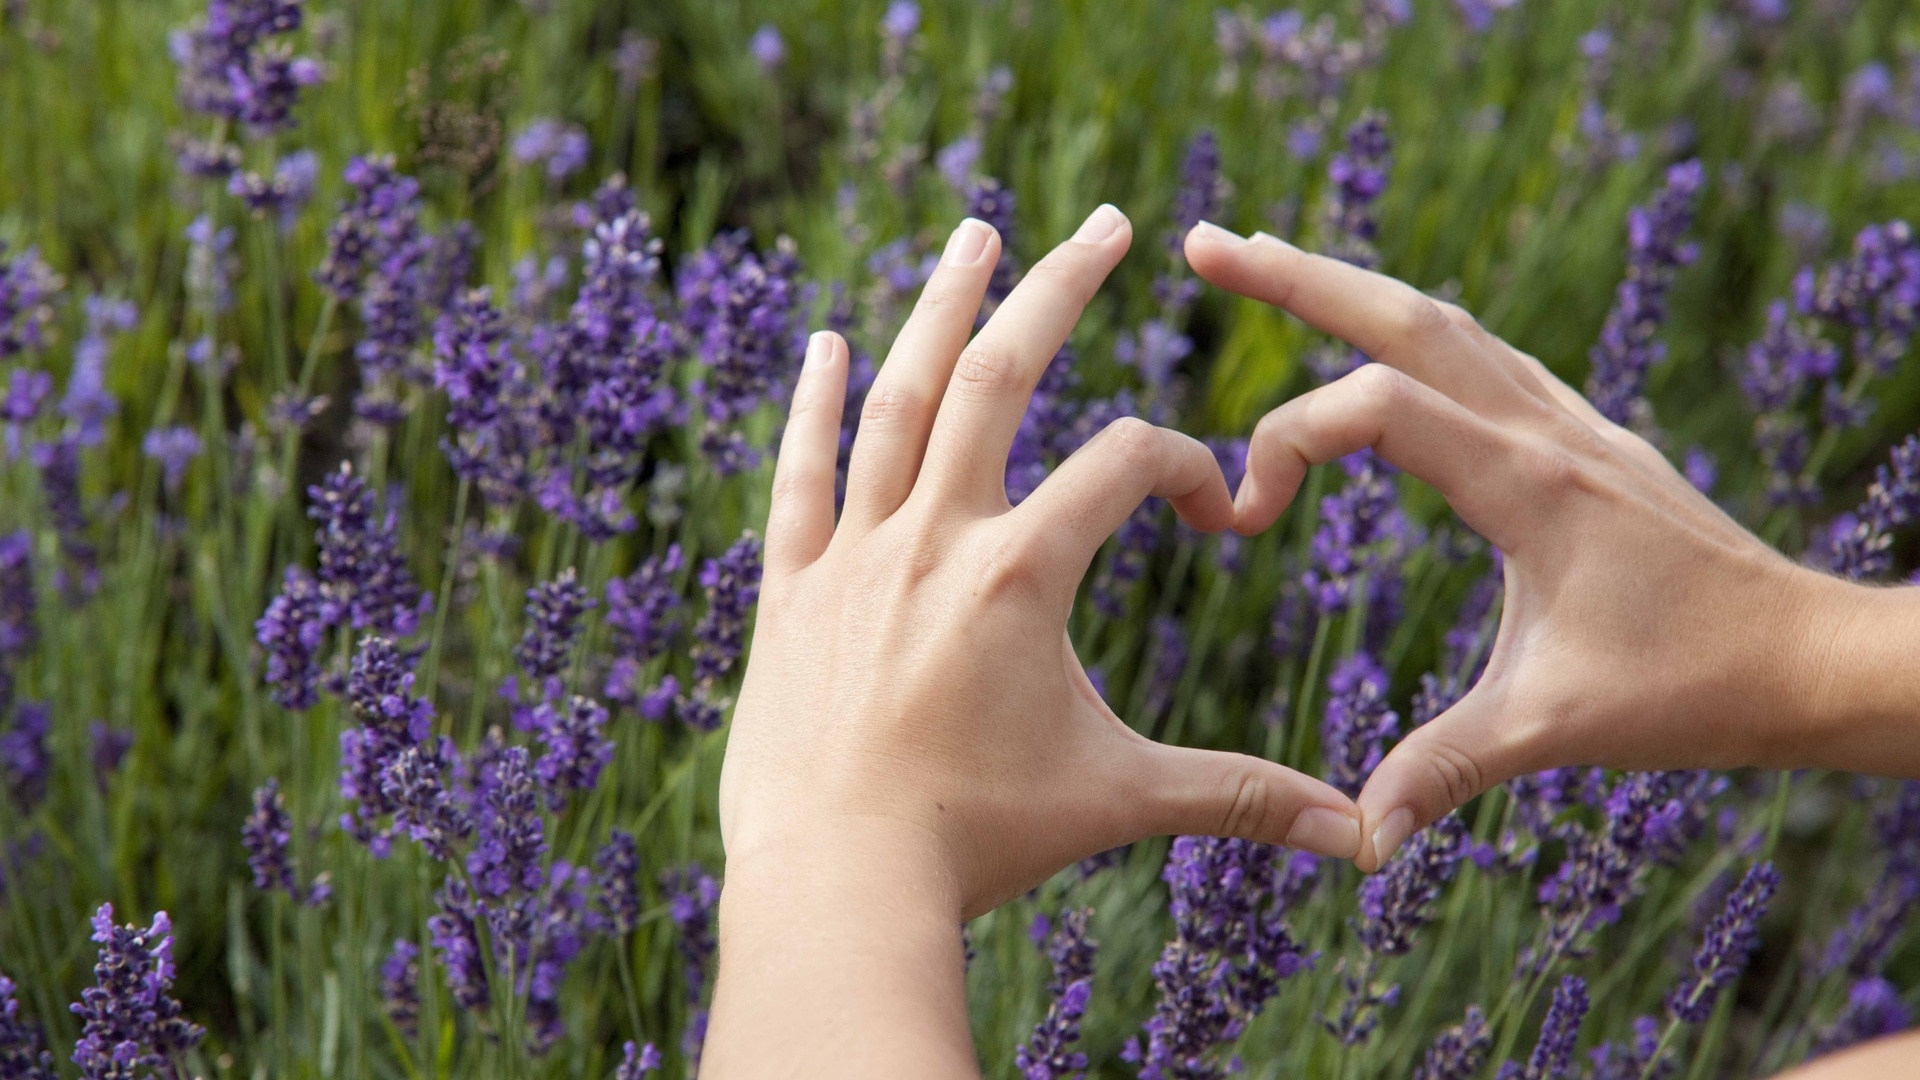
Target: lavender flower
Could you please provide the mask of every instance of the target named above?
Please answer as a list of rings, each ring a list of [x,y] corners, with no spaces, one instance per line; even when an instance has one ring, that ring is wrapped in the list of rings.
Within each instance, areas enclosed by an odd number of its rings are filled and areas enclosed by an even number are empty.
[[[161,465],[164,484],[169,493],[177,493],[191,463],[200,454],[202,447],[198,434],[192,428],[176,426],[148,431],[143,441],[143,452]]]
[[[53,303],[64,284],[40,258],[37,249],[29,248],[17,256],[8,259],[6,244],[0,240],[0,360],[4,360],[30,349],[39,349],[44,345],[54,316]]]
[[[296,903],[317,907],[330,896],[330,888],[323,879],[317,880],[310,888],[299,885],[290,848],[292,824],[276,779],[270,778],[253,796],[254,810],[243,823],[242,837],[255,887],[265,892],[283,891]]]
[[[290,126],[290,113],[302,89],[320,81],[320,66],[311,59],[292,56],[287,49],[269,41],[298,31],[304,19],[304,0],[209,0],[206,17],[173,33],[168,47],[178,69],[180,102],[188,111],[243,124],[255,132],[268,133]]]
[[[1176,931],[1152,969],[1160,997],[1145,1027],[1146,1044],[1130,1039],[1122,1058],[1139,1064],[1141,1080],[1180,1080],[1224,1077],[1228,1070],[1215,1051],[1234,1040],[1277,990],[1279,982],[1312,965],[1313,959],[1296,944],[1284,922],[1287,907],[1297,893],[1286,868],[1280,866],[1278,849],[1244,840],[1182,836],[1175,839],[1162,876],[1170,885],[1170,908]]]
[[[999,235],[1002,243],[1000,256],[987,287],[981,319],[987,318],[1012,291],[1018,271],[1013,254],[1015,243],[1015,195],[995,178],[982,178],[970,188],[966,195],[967,215],[991,225]]]
[[[1866,227],[1855,237],[1852,254],[1846,261],[1833,265],[1816,279],[1810,269],[1803,269],[1793,282],[1798,310],[1849,333],[1854,361],[1875,374],[1888,374],[1904,355],[1920,320],[1920,246],[1907,223],[1899,220]]]
[[[605,692],[611,700],[633,705],[642,693],[636,684],[643,666],[666,652],[679,632],[681,598],[673,580],[685,564],[680,546],[674,543],[661,555],[649,557],[627,577],[609,580],[606,592],[606,622],[611,631],[613,661]]]
[[[391,832],[405,835],[437,860],[450,861],[454,856],[453,842],[463,839],[473,830],[470,817],[458,794],[448,788],[448,781],[457,760],[451,741],[444,738],[437,744],[425,743],[407,746],[388,758],[380,768],[379,787],[382,803],[392,814]]]
[[[1182,161],[1177,189],[1170,211],[1174,229],[1168,239],[1169,250],[1177,259],[1182,256],[1185,234],[1201,221],[1214,219],[1222,212],[1231,190],[1222,174],[1218,140],[1212,131],[1202,131],[1189,142]]]
[[[565,1032],[558,1000],[568,966],[584,946],[589,913],[587,905],[588,872],[557,861],[549,873],[547,889],[534,900],[528,938],[509,952],[506,962],[519,973],[517,989],[525,994],[529,1052],[537,1056],[546,1053]],[[496,935],[501,935],[496,917]]]
[[[371,490],[353,471],[350,462],[345,462],[322,482],[309,488],[308,516],[318,523],[315,540],[319,550],[318,578],[326,594],[345,608],[353,628],[391,636],[406,636],[414,632],[427,601],[416,586],[399,545],[396,513],[390,506],[383,517],[378,514]]]
[[[1898,987],[1879,976],[1870,976],[1854,982],[1849,991],[1848,1002],[1836,1018],[1818,1037],[1810,1057],[1818,1057],[1877,1038],[1907,1030],[1913,1024],[1913,1012],[1907,1006]]]
[[[190,223],[186,233],[189,243],[188,258],[185,272],[186,286],[190,296],[212,313],[223,313],[231,309],[233,302],[231,283],[238,266],[232,251],[235,236],[231,227],[216,227],[211,218],[203,215]]]
[[[133,732],[108,725],[105,721],[95,720],[89,727],[90,757],[97,788],[104,794],[107,790],[112,776],[119,768],[134,742]]]
[[[914,0],[892,0],[883,16],[880,27],[883,38],[883,70],[888,80],[898,80],[904,73],[905,57],[921,24],[921,9]]]
[[[342,622],[346,607],[331,597],[310,574],[298,566],[287,567],[282,589],[256,624],[256,641],[267,651],[266,679],[274,701],[289,710],[305,710],[317,703],[321,671],[320,655],[328,633]]]
[[[568,791],[591,791],[597,783],[601,770],[612,758],[613,746],[604,733],[608,711],[590,698],[575,696],[564,707],[544,701],[534,709],[534,722],[544,749],[535,769],[550,808],[557,811],[563,806]]]
[[[438,910],[428,921],[431,942],[447,972],[449,988],[456,1004],[465,1009],[476,1012],[486,1009],[491,1002],[491,989],[479,940],[480,909],[462,881],[455,877],[449,877],[437,896]]]
[[[1382,572],[1396,564],[1406,545],[1408,526],[1399,505],[1394,470],[1367,450],[1341,460],[1349,479],[1344,489],[1321,500],[1322,523],[1311,541],[1311,565],[1300,579],[1312,596],[1318,613],[1324,618],[1348,610],[1356,599],[1354,588],[1364,579],[1371,585],[1370,598],[1384,598],[1388,587]]]
[[[771,74],[783,66],[787,53],[785,42],[777,28],[769,22],[757,28],[749,43],[749,51],[756,64],[765,72]]]
[[[1889,462],[1878,467],[1867,497],[1855,513],[1843,515],[1829,527],[1826,539],[1831,569],[1845,577],[1856,580],[1882,577],[1892,568],[1891,547],[1894,531],[1920,515],[1920,435],[1911,435],[1891,451]]]
[[[560,182],[587,165],[591,148],[586,132],[578,125],[542,116],[529,123],[512,141],[511,152],[516,161],[526,165],[543,165],[549,181]]]
[[[1422,675],[1412,708],[1412,726],[1421,726],[1452,707],[1472,688],[1484,670],[1490,651],[1490,640],[1495,627],[1495,610],[1504,592],[1503,560],[1495,550],[1492,566],[1473,585],[1462,605],[1454,625],[1445,635],[1442,656],[1437,671]]]
[[[699,579],[707,600],[707,611],[695,628],[692,654],[696,679],[704,686],[710,686],[726,676],[738,662],[744,649],[746,621],[758,597],[761,575],[761,541],[749,531],[732,544],[722,556],[705,561]]]
[[[375,828],[376,823],[400,808],[395,796],[401,789],[387,783],[388,768],[408,749],[421,747],[430,736],[434,711],[430,701],[413,696],[414,675],[389,638],[366,637],[353,658],[347,683],[347,697],[358,725],[341,732],[341,797],[356,804],[353,814],[342,816],[342,829],[368,845],[382,857],[389,849],[389,833]]]
[[[696,862],[661,875],[661,884],[667,895],[669,915],[678,930],[688,1002],[694,1009],[683,1037],[683,1049],[696,1069],[706,1027],[707,1011],[700,1007],[709,965],[717,948],[713,920],[720,893],[719,884]]]
[[[1693,971],[1673,988],[1667,999],[1667,1009],[1676,1021],[1703,1023],[1711,1014],[1719,991],[1739,977],[1758,941],[1757,927],[1781,879],[1771,862],[1762,862],[1751,867],[1729,897],[1723,910],[1713,921],[1693,959]]]
[[[506,747],[495,761],[482,766],[483,780],[475,799],[476,843],[467,858],[467,871],[482,900],[502,899],[537,890],[547,881],[541,864],[547,849],[533,773],[526,749],[516,746]]]
[[[419,182],[398,173],[390,157],[353,158],[343,174],[350,191],[328,233],[328,250],[315,278],[342,302],[357,299],[369,270],[381,265],[396,247],[408,245],[419,237]]]
[[[1580,1026],[1590,1007],[1585,980],[1571,975],[1563,978],[1555,991],[1535,1047],[1524,1068],[1512,1062],[1503,1063],[1496,1075],[1496,1080],[1574,1080],[1572,1060]]]
[[[300,151],[279,159],[272,176],[265,176],[251,172],[233,172],[228,185],[229,193],[238,198],[258,217],[272,216],[277,219],[282,230],[290,228],[299,211],[311,200],[318,178],[318,160],[311,151]]]
[[[1706,175],[1699,161],[1690,161],[1670,168],[1664,186],[1647,205],[1634,208],[1628,219],[1629,252],[1626,273],[1602,331],[1600,340],[1590,351],[1592,366],[1586,393],[1603,415],[1617,423],[1645,422],[1644,386],[1648,371],[1664,357],[1664,345],[1655,339],[1666,316],[1666,296],[1679,268],[1690,264],[1697,256],[1697,246],[1683,239],[1692,225],[1697,199]]]
[[[683,323],[706,369],[701,397],[708,427],[701,446],[722,476],[739,472],[757,465],[757,451],[746,445],[736,426],[791,379],[805,344],[801,308],[806,293],[798,282],[800,266],[792,241],[783,238],[772,252],[759,256],[750,251],[744,231],[720,235],[683,270],[677,286]]]
[[[1098,944],[1086,936],[1091,910],[1082,908],[1065,913],[1046,939],[1046,950],[1052,961],[1052,977],[1047,989],[1052,999],[1047,1013],[1034,1030],[1029,1040],[1016,1049],[1016,1066],[1025,1080],[1062,1080],[1087,1068],[1087,1055],[1071,1049],[1079,1037],[1080,1021],[1090,1000],[1094,958]]]
[[[12,1080],[57,1080],[58,1074],[55,1069],[52,1055],[46,1048],[44,1037],[39,1026],[28,1021],[20,1015],[15,984],[4,975],[0,975],[0,1076]]]
[[[72,1058],[85,1080],[104,1080],[135,1075],[140,1069],[171,1072],[178,1057],[198,1044],[205,1032],[184,1018],[179,1002],[168,994],[175,974],[170,920],[164,911],[156,914],[149,928],[114,925],[112,904],[102,904],[93,918],[93,941],[101,946],[94,970],[95,985],[84,990],[71,1011],[81,1018],[82,1032]]]
[[[623,1060],[616,1070],[615,1080],[642,1080],[651,1073],[661,1068],[663,1062],[662,1055],[651,1042],[638,1047],[633,1041],[627,1041],[623,1047]]]
[[[1322,729],[1323,751],[1327,760],[1326,781],[1352,798],[1357,796],[1367,777],[1384,757],[1386,741],[1398,733],[1398,717],[1385,700],[1390,683],[1386,674],[1366,652],[1358,652],[1337,665],[1328,680],[1329,697]]]
[[[418,1030],[420,968],[418,961],[420,949],[413,941],[402,938],[395,940],[392,949],[382,963],[380,971],[380,992],[383,1011],[406,1040],[417,1038]]]
[[[520,406],[527,393],[525,374],[514,355],[504,316],[492,302],[490,291],[482,287],[455,298],[436,323],[434,383],[448,398],[447,425],[450,433],[441,444],[456,475],[477,484],[488,501],[505,505],[526,488],[532,437]]]
[[[528,590],[525,608],[528,624],[514,654],[523,671],[537,684],[556,677],[564,670],[579,635],[582,617],[595,603],[578,582],[575,570],[569,566],[550,582],[536,584]]]
[[[33,538],[30,532],[23,530],[0,536],[0,673],[4,673],[13,664],[32,650],[37,639],[36,618],[37,600],[32,566]],[[0,709],[9,704],[10,696],[0,692]]]
[[[0,773],[4,773],[9,795],[22,816],[32,814],[45,799],[52,768],[52,759],[47,746],[51,709],[44,703],[22,702],[15,708],[11,727],[0,735]]]
[[[1434,917],[1433,907],[1446,883],[1452,879],[1467,849],[1467,828],[1451,814],[1416,834],[1402,853],[1396,855],[1381,872],[1367,878],[1361,885],[1359,901],[1361,916],[1356,928],[1361,944],[1372,953],[1383,956],[1403,955],[1411,950],[1414,935]]]
[[[74,360],[60,408],[61,415],[69,421],[71,437],[80,445],[89,447],[101,445],[106,440],[106,425],[119,411],[119,402],[105,385],[110,335],[127,332],[138,323],[138,311],[131,303],[90,295],[84,303],[86,330],[74,350]]]
[[[596,855],[594,861],[594,902],[597,909],[597,929],[610,936],[623,937],[637,928],[640,912],[640,898],[638,884],[639,858],[636,840],[631,833],[614,829],[608,842]]]
[[[1382,114],[1368,111],[1347,130],[1345,150],[1333,156],[1328,168],[1328,179],[1334,187],[1327,213],[1328,254],[1356,265],[1371,269],[1378,259],[1373,245],[1379,231],[1374,206],[1387,187],[1392,161],[1392,144]]]
[[[1429,1048],[1415,1072],[1413,1080],[1471,1080],[1479,1075],[1491,1045],[1491,1033],[1482,1010],[1477,1006],[1469,1006],[1462,1023],[1444,1030]]]

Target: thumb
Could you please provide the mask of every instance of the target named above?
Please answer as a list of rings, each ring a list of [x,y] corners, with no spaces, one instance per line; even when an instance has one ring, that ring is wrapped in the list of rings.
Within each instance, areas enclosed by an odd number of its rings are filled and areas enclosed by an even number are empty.
[[[1335,858],[1354,859],[1361,851],[1361,814],[1353,802],[1331,785],[1269,761],[1249,755],[1175,747],[1147,742],[1138,775],[1146,781],[1147,797],[1141,800],[1137,824],[1142,835],[1205,835],[1241,838],[1269,844],[1283,845]]]
[[[1389,752],[1369,777],[1359,797],[1366,835],[1356,865],[1366,873],[1376,872],[1409,836],[1496,785],[1526,770],[1515,731],[1499,694],[1484,682],[1446,712],[1414,730]]]

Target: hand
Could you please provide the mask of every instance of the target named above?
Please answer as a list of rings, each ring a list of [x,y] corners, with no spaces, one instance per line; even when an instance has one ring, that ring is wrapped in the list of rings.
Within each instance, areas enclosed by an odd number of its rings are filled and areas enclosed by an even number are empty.
[[[1185,240],[1188,261],[1207,281],[1278,306],[1378,361],[1284,404],[1261,420],[1251,440],[1247,476],[1236,496],[1234,529],[1249,535],[1269,527],[1295,496],[1308,467],[1372,446],[1384,459],[1436,487],[1463,519],[1504,554],[1505,608],[1481,681],[1452,709],[1406,736],[1370,777],[1359,799],[1369,839],[1357,863],[1375,870],[1409,834],[1493,786],[1522,773],[1575,764],[1638,769],[1796,764],[1823,682],[1822,663],[1844,610],[1864,591],[1795,565],[1752,536],[1689,485],[1651,444],[1607,420],[1538,362],[1485,331],[1465,312],[1396,281],[1261,235],[1248,240],[1203,224]]]
[[[1240,836],[1350,858],[1360,849],[1359,813],[1341,793],[1318,781],[1254,757],[1160,746],[1129,729],[1092,687],[1065,633],[1076,590],[1098,548],[1149,494],[1167,498],[1191,527],[1216,532],[1233,522],[1233,507],[1213,455],[1194,439],[1129,418],[1114,423],[1072,457],[1016,509],[1003,490],[1007,453],[1038,379],[1131,239],[1130,223],[1109,205],[1031,270],[969,345],[968,339],[1000,250],[991,227],[969,220],[956,232],[867,397],[851,462],[843,516],[834,523],[835,469],[848,351],[836,334],[816,334],[809,347],[779,455],[767,532],[765,577],[750,656],[721,778],[720,812],[731,880],[737,867],[873,832],[914,838],[950,885],[956,922],[1019,894],[1076,859],[1151,835],[1181,832]]]

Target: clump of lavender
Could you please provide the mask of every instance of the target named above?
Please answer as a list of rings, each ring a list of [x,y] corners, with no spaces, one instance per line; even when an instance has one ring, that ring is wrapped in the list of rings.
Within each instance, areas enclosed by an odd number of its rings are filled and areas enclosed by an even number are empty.
[[[967,215],[992,225],[1001,238],[1001,254],[989,281],[980,318],[986,319],[1012,291],[1018,271],[1018,265],[1013,254],[1016,199],[1014,194],[996,179],[989,177],[980,180],[970,188],[966,195]]]
[[[1183,836],[1175,839],[1161,878],[1169,883],[1175,932],[1152,969],[1160,996],[1145,1028],[1146,1042],[1130,1038],[1122,1057],[1139,1064],[1142,1080],[1226,1077],[1229,1066],[1218,1059],[1217,1051],[1235,1039],[1277,990],[1279,982],[1310,966],[1314,960],[1293,939],[1284,921],[1288,906],[1297,895],[1298,886],[1280,862],[1278,849],[1244,840]]]
[[[0,1075],[11,1080],[57,1080],[52,1054],[46,1049],[44,1036],[39,1026],[28,1022],[20,1014],[13,981],[0,973]]]
[[[1666,297],[1678,270],[1697,258],[1697,245],[1685,240],[1706,175],[1699,161],[1689,161],[1669,168],[1664,186],[1647,205],[1633,208],[1628,219],[1629,252],[1626,272],[1598,342],[1589,353],[1592,366],[1586,392],[1598,411],[1617,424],[1648,423],[1644,393],[1647,372],[1664,357],[1665,349],[1656,337],[1666,316]]]
[[[1850,988],[1847,1003],[1835,1020],[1819,1034],[1810,1057],[1822,1056],[1873,1039],[1907,1030],[1913,1023],[1913,1012],[1906,1006],[1900,989],[1878,975],[1858,979]]]
[[[380,970],[380,992],[383,1010],[405,1039],[411,1040],[417,1036],[418,1030],[420,968],[418,963],[419,947],[412,940],[396,939]]]
[[[497,505],[506,505],[526,489],[533,434],[528,429],[522,403],[527,394],[525,374],[516,358],[504,316],[493,303],[490,291],[482,287],[457,298],[439,318],[434,333],[434,384],[446,394],[448,434],[441,443],[457,476],[478,485],[483,497]]]
[[[661,885],[667,896],[669,915],[678,931],[688,1003],[694,1010],[683,1034],[682,1049],[696,1066],[705,1033],[708,1013],[702,1004],[709,965],[717,949],[713,921],[720,894],[719,883],[696,862],[661,875]]]
[[[1472,1080],[1479,1075],[1491,1045],[1491,1031],[1479,1006],[1469,1006],[1462,1022],[1446,1029],[1437,1037],[1414,1074],[1414,1080]]]
[[[1920,435],[1911,435],[1892,450],[1888,462],[1877,467],[1867,498],[1855,512],[1839,516],[1828,528],[1826,537],[1826,562],[1833,571],[1852,580],[1881,578],[1892,568],[1891,545],[1895,531],[1920,516]]]
[[[1392,145],[1382,113],[1369,111],[1348,128],[1344,151],[1333,156],[1328,167],[1328,178],[1332,188],[1327,211],[1327,253],[1358,266],[1373,268],[1378,258],[1373,245],[1379,230],[1374,205],[1387,187],[1392,161]]]
[[[1720,914],[1714,919],[1693,959],[1693,970],[1674,987],[1667,997],[1667,1009],[1674,1022],[1701,1023],[1709,1019],[1719,992],[1739,977],[1758,942],[1758,924],[1781,880],[1771,862],[1761,862],[1750,868],[1732,892]]]
[[[695,628],[692,654],[696,684],[691,699],[682,698],[681,713],[696,728],[709,731],[718,726],[726,697],[719,685],[738,663],[744,649],[746,621],[758,597],[761,574],[761,542],[751,531],[735,542],[721,557],[707,560],[702,568],[699,581],[707,597],[707,610]]]
[[[243,823],[242,836],[255,888],[268,892],[281,891],[297,903],[313,906],[323,904],[332,894],[323,874],[307,887],[299,883],[291,851],[292,820],[286,809],[277,779],[271,778],[253,794],[253,811]]]
[[[638,881],[640,867],[637,842],[631,833],[614,829],[607,844],[594,857],[594,882],[595,928],[612,937],[624,937],[637,927],[640,914],[640,899]]]
[[[1524,1067],[1514,1062],[1504,1062],[1496,1074],[1496,1080],[1574,1080],[1572,1060],[1580,1026],[1590,1008],[1585,980],[1571,975],[1563,978],[1555,991],[1534,1049]]]
[[[1398,500],[1394,469],[1367,450],[1341,460],[1349,482],[1338,492],[1321,499],[1321,523],[1311,542],[1309,566],[1300,578],[1321,617],[1328,617],[1350,610],[1358,598],[1355,588],[1366,583],[1370,618],[1389,605],[1397,587],[1397,578],[1389,572],[1398,562],[1407,545],[1410,530]]]
[[[541,117],[532,121],[513,138],[511,148],[514,159],[524,165],[542,167],[548,180],[557,183],[576,173],[587,164],[591,149],[587,134],[579,125],[548,117]]]
[[[1384,757],[1386,742],[1398,733],[1398,716],[1387,703],[1388,677],[1369,654],[1359,651],[1336,666],[1328,680],[1329,698],[1322,727],[1322,744],[1327,763],[1326,781],[1350,797],[1357,797],[1366,778]]]
[[[639,701],[645,691],[638,685],[644,666],[667,652],[680,630],[682,600],[674,580],[685,564],[680,546],[674,543],[661,555],[651,556],[626,577],[609,580],[606,590],[606,623],[611,632],[612,661],[605,689],[608,699],[631,706]]]
[[[382,857],[390,851],[391,830],[380,823],[408,804],[410,825],[424,825],[436,816],[421,809],[450,797],[443,786],[438,751],[428,752],[434,712],[431,701],[413,695],[414,674],[390,639],[369,636],[353,656],[345,693],[357,724],[341,733],[341,797],[355,804],[352,812],[341,816],[341,828]],[[397,776],[389,776],[392,767],[410,750],[417,754]]]
[[[1025,1080],[1065,1080],[1087,1067],[1087,1055],[1072,1049],[1080,1034],[1080,1021],[1090,1000],[1094,960],[1098,943],[1087,936],[1091,910],[1083,908],[1065,912],[1045,939],[1045,949],[1052,962],[1052,975],[1047,988],[1051,999],[1046,1016],[1039,1022],[1028,1041],[1016,1049],[1016,1066]]]
[[[481,899],[495,900],[535,891],[545,883],[546,875],[542,864],[547,849],[534,774],[525,748],[513,746],[505,748],[496,760],[482,765],[482,782],[475,796],[476,843],[466,860],[467,872]]]
[[[241,124],[260,134],[270,133],[288,126],[300,90],[319,81],[322,71],[313,59],[293,56],[288,48],[272,41],[298,31],[304,20],[304,0],[209,0],[205,17],[173,33],[168,46],[178,70],[181,104],[189,111]]]
[[[1186,234],[1199,222],[1212,219],[1220,214],[1231,194],[1231,188],[1223,176],[1218,138],[1211,130],[1203,130],[1188,143],[1183,157],[1175,196],[1170,209],[1173,228],[1167,240],[1169,252],[1177,258],[1181,257]]]
[[[288,566],[281,591],[256,623],[256,640],[267,652],[266,678],[273,700],[286,709],[305,710],[317,703],[322,671],[321,653],[328,633],[342,622],[346,607],[332,597],[309,573],[299,566]]]
[[[312,198],[318,179],[318,160],[312,151],[299,151],[280,158],[270,176],[252,172],[235,172],[230,179],[227,191],[238,199],[257,217],[273,217],[283,231],[290,229],[298,214]]]
[[[143,439],[142,447],[145,455],[160,464],[165,488],[170,493],[177,493],[189,467],[202,451],[200,436],[192,429],[181,425],[150,430]]]
[[[30,248],[9,258],[6,243],[0,240],[0,360],[5,360],[31,349],[43,348],[54,317],[54,303],[64,283],[40,258],[37,249]]]
[[[23,816],[32,814],[45,799],[53,762],[46,743],[50,728],[50,708],[43,703],[21,702],[15,709],[11,726],[0,737],[0,772],[6,777],[9,797]]]
[[[568,792],[590,792],[597,784],[601,771],[612,758],[614,747],[604,733],[608,715],[606,708],[589,698],[575,695],[563,705],[544,701],[533,710],[533,719],[543,750],[535,769],[550,809],[559,810],[564,806]]]
[[[705,367],[701,398],[707,425],[701,447],[717,471],[726,476],[757,466],[759,452],[748,444],[737,426],[763,403],[784,392],[804,348],[804,327],[800,312],[808,293],[799,281],[800,265],[793,242],[782,237],[773,251],[762,255],[751,252],[745,232],[723,234],[690,261],[677,283],[683,325]]]
[[[1418,833],[1379,872],[1362,882],[1359,897],[1360,918],[1353,923],[1362,948],[1362,957],[1343,960],[1345,1000],[1338,1016],[1323,1018],[1322,1023],[1344,1045],[1354,1045],[1367,1039],[1379,1022],[1378,1010],[1398,1002],[1398,985],[1380,986],[1375,982],[1382,960],[1410,953],[1415,936],[1435,917],[1434,907],[1445,885],[1455,876],[1469,849],[1469,830],[1452,814]]]
[[[347,461],[309,492],[308,516],[317,523],[318,579],[325,593],[344,608],[353,629],[401,638],[412,634],[430,601],[417,588],[399,542],[397,512],[390,506],[381,515],[373,494]]]
[[[1454,625],[1446,632],[1441,659],[1437,671],[1422,675],[1412,708],[1412,724],[1417,727],[1433,719],[1458,702],[1476,682],[1485,668],[1496,623],[1496,609],[1503,595],[1503,559],[1496,549],[1491,568],[1474,583],[1460,609]]]
[[[175,973],[170,920],[165,912],[158,912],[148,928],[114,925],[112,904],[102,904],[94,916],[92,940],[101,946],[94,970],[95,985],[84,990],[71,1011],[81,1019],[82,1031],[72,1059],[87,1080],[135,1075],[139,1069],[173,1072],[178,1058],[200,1042],[204,1030],[184,1018],[180,1003],[169,994]]]
[[[657,1048],[651,1043],[638,1046],[631,1040],[623,1045],[623,1058],[615,1073],[615,1080],[640,1080],[662,1067],[663,1059]]]
[[[570,567],[563,570],[552,581],[539,583],[528,589],[525,608],[528,624],[514,652],[515,659],[536,688],[557,677],[565,668],[579,635],[583,615],[595,604],[584,587],[579,584],[576,571]]]

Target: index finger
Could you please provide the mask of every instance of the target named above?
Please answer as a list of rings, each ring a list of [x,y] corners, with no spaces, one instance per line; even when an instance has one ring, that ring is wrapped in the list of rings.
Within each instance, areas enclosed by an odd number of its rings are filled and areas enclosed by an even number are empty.
[[[1530,403],[1531,395],[1505,366],[1506,358],[1482,350],[1442,306],[1408,284],[1332,258],[1310,253],[1263,233],[1248,240],[1204,221],[1188,233],[1185,243],[1187,261],[1201,277],[1221,287],[1282,308],[1317,329],[1352,344],[1373,359],[1405,372],[1476,411],[1507,412]]]

